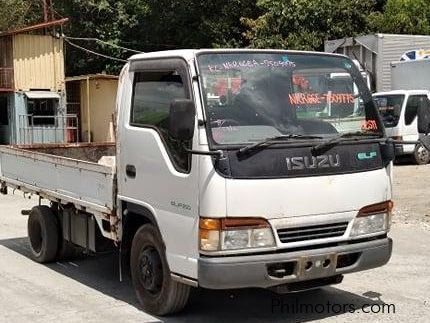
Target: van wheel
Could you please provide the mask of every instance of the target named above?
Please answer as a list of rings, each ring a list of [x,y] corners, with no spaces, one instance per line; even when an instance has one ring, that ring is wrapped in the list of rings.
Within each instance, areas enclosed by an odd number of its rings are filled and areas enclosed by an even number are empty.
[[[31,210],[28,221],[28,226],[27,224],[30,248],[32,257],[35,262],[44,263],[55,261],[58,250],[58,238],[59,236],[57,218],[48,206],[36,206]]]
[[[147,224],[141,227],[135,235],[132,243],[130,265],[133,284],[139,301],[144,310],[155,315],[167,315],[181,311],[187,303],[190,292],[190,286],[182,284],[172,280],[165,253],[165,247],[157,230],[153,225]]]
[[[430,161],[430,152],[424,147],[420,144],[417,144],[414,151],[414,159],[417,165],[424,165],[429,163]]]

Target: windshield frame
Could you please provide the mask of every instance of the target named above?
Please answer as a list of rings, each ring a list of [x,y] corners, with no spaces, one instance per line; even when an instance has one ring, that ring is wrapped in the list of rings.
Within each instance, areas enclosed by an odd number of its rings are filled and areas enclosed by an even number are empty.
[[[199,58],[204,55],[225,54],[277,54],[294,55],[311,56],[336,57],[349,60],[351,64],[350,73],[352,79],[362,95],[362,99],[366,101],[365,106],[366,109],[372,109],[375,116],[375,120],[380,134],[380,138],[373,138],[365,135],[361,135],[360,141],[369,142],[379,141],[387,136],[384,125],[371,93],[364,78],[359,70],[350,58],[344,55],[338,54],[320,52],[270,49],[214,49],[212,50],[200,50],[195,53],[195,67],[198,77],[198,82],[200,98],[205,127],[207,135],[209,147],[211,149],[217,149],[232,150],[241,148],[258,141],[252,141],[240,143],[219,143],[214,140],[212,130],[208,120],[208,108],[203,96],[205,87],[203,83],[202,73],[200,69],[200,62]],[[279,142],[284,146],[292,146],[297,147],[308,146],[312,146],[317,143],[334,137],[342,133],[337,133],[332,136],[328,136],[322,139],[309,139],[286,141]],[[346,138],[341,140],[350,143],[352,142],[349,138]],[[358,137],[354,138],[355,143]]]

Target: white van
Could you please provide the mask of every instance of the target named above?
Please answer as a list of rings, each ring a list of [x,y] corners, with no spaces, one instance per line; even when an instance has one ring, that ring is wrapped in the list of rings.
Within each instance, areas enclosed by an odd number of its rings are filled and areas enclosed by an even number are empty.
[[[375,93],[373,96],[377,105],[384,124],[386,129],[387,136],[391,137],[396,140],[414,141],[418,140],[421,134],[418,132],[417,123],[417,111],[420,105],[423,105],[430,110],[430,92],[425,90],[395,90],[397,91],[381,92]],[[417,164],[428,164],[430,160],[430,152],[419,144],[415,145],[396,145],[396,156],[411,155]]]

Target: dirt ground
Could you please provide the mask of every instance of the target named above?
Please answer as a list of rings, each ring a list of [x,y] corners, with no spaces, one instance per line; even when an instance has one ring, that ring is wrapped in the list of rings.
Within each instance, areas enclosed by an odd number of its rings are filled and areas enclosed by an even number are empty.
[[[394,209],[393,224],[398,225],[416,224],[425,229],[430,230],[430,165],[423,166],[419,166],[404,164],[394,166],[393,193]]]

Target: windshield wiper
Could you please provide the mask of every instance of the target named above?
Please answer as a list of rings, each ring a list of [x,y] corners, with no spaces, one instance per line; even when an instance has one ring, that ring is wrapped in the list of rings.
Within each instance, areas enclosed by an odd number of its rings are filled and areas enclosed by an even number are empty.
[[[362,139],[369,136],[374,137],[381,137],[381,133],[370,132],[366,132],[358,131],[356,132],[349,132],[341,134],[330,139],[326,141],[316,145],[311,148],[311,152],[313,156],[317,156],[320,155],[329,149],[339,144],[343,139],[357,137],[357,139]]]
[[[239,155],[244,155],[257,148],[264,147],[262,146],[266,147],[279,141],[284,140],[293,140],[298,139],[296,140],[317,139],[321,139],[324,137],[311,135],[291,134],[285,134],[287,135],[282,135],[270,137],[263,140],[250,145],[244,147],[240,149],[237,153]]]

